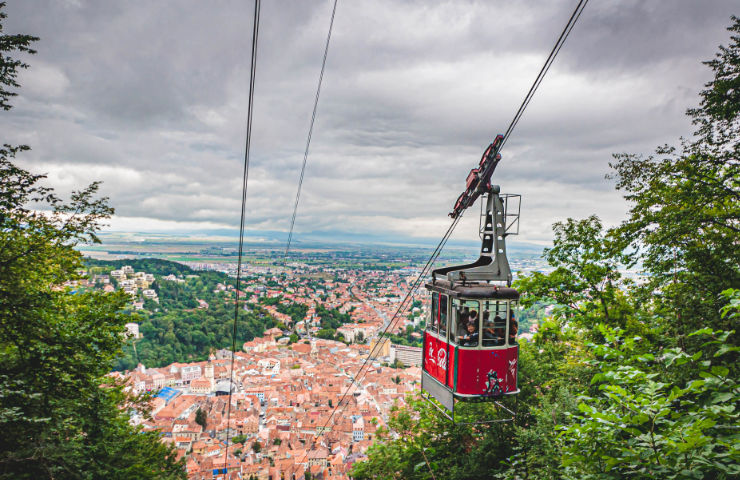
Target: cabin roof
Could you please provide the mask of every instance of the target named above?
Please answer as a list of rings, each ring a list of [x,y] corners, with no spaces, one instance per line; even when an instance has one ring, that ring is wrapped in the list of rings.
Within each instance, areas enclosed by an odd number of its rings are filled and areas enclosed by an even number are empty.
[[[456,298],[487,299],[518,300],[520,296],[516,289],[509,287],[480,282],[452,282],[445,280],[438,280],[435,282],[426,283],[425,287],[429,290],[446,294]]]

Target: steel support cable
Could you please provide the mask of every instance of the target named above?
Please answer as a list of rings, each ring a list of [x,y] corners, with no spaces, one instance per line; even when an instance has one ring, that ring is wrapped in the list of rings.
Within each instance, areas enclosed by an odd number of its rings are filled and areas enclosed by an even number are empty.
[[[504,138],[500,147],[499,152],[503,147],[516,126],[543,79],[566,40],[589,0],[579,0],[579,1],[565,26],[533,83],[504,134]]]
[[[528,92],[506,131],[502,144],[498,151],[500,151],[518,123],[525,110],[561,48],[580,16],[589,0],[579,0],[568,22],[562,31],[533,84]],[[403,310],[408,299],[416,290],[423,279],[430,266],[436,261],[462,216],[464,211],[455,218],[442,239],[439,243],[416,281],[409,291],[389,323],[378,338],[381,339],[395,321],[399,314]],[[318,435],[315,435],[314,442],[321,436],[353,386],[358,383],[364,375],[360,373],[373,356],[375,349],[371,349],[370,353],[360,368],[338,403],[333,409],[329,418],[325,423]],[[375,347],[379,348],[380,342]]]
[[[397,323],[400,314],[407,308],[409,301],[413,296],[441,253],[457,224],[462,217],[462,214],[455,218],[443,237],[438,244],[414,283],[409,290],[391,319],[378,337],[380,341],[390,328]],[[379,340],[371,350],[360,368],[352,379],[350,384],[345,390],[337,405],[333,409],[329,417],[322,427],[318,435],[315,435],[314,442],[321,436],[349,393],[353,386],[358,385],[361,377],[364,377],[363,370],[369,363],[371,359],[375,358],[381,347]]]
[[[334,0],[330,23],[323,56],[316,94],[304,154],[298,185],[290,226],[288,238],[283,260],[283,265],[286,264],[292,240],[295,221],[300,198],[302,185],[304,178],[308,155],[315,121],[317,113],[317,108],[320,96],[321,89],[328,53],[336,10],[338,0]]]
[[[574,20],[567,26],[567,30],[563,39],[559,44],[552,59],[543,67],[544,71],[538,78],[533,86],[535,92],[539,86],[552,65],[554,58],[559,52],[580,16],[588,1],[589,0],[581,0],[579,7],[582,3],[582,7],[578,10]],[[523,113],[522,109],[522,113],[515,117],[510,126],[510,131],[514,129],[520,120]],[[527,97],[523,103],[524,110],[527,107],[533,97],[533,93]],[[503,143],[505,143],[507,137],[505,137]]]
[[[229,444],[231,431],[230,426],[231,407],[237,331],[237,326],[239,314],[239,302],[244,233],[249,167],[251,140],[254,94],[259,26],[260,8],[260,0],[255,0],[254,7],[253,32],[252,43],[250,73],[245,147],[242,189],[238,259],[236,283],[234,318],[232,333],[232,348],[229,379],[229,390],[227,410],[226,445],[224,459],[224,468],[227,468]]]

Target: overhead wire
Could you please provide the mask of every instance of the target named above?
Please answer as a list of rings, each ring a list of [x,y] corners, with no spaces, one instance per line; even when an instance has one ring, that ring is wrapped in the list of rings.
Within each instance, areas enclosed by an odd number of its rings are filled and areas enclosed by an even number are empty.
[[[229,378],[229,390],[227,410],[226,445],[224,459],[224,468],[227,468],[229,444],[231,433],[230,424],[232,395],[238,319],[239,315],[239,305],[241,272],[243,252],[245,218],[250,156],[252,124],[256,70],[260,12],[261,5],[259,0],[254,1],[254,13],[251,58],[247,115],[245,149],[243,166],[241,208],[237,272],[236,283],[234,316],[232,334],[232,348]]]
[[[503,148],[511,133],[517,125],[520,119],[542,81],[549,70],[555,58],[564,44],[572,29],[575,25],[589,0],[579,0],[565,27],[561,33],[532,85],[526,95],[520,106],[506,130],[499,151]]]
[[[462,216],[462,214],[454,219],[423,268],[413,285],[408,291],[391,319],[387,323],[385,327],[378,337],[379,340],[387,333],[390,327],[396,323],[398,317],[405,309],[413,295],[427,275],[429,270],[437,259]],[[353,386],[359,385],[360,377],[365,375],[362,372],[369,363],[371,359],[375,358],[379,352],[381,347],[381,342],[378,341],[371,350],[363,363],[351,380],[350,384],[345,390],[342,396],[330,415],[322,427],[319,435],[314,438],[314,442],[325,430],[351,390]]]
[[[290,226],[286,247],[283,260],[283,266],[287,261],[289,252],[293,236],[294,227],[300,198],[302,185],[304,178],[312,135],[317,112],[321,89],[333,27],[338,0],[334,0],[330,23],[325,46],[315,99],[304,154],[292,216]]]
[[[313,443],[325,432],[327,427],[336,413],[342,406],[344,400],[353,386],[358,385],[364,375],[362,371],[368,365],[369,361],[377,355],[376,349],[380,350],[381,340],[406,307],[408,299],[412,297],[428,273],[429,269],[433,266],[463,215],[464,209],[453,221],[438,244],[416,280],[411,287],[391,319],[383,330],[378,336],[378,342],[371,350],[363,363],[351,380],[349,385],[318,434],[314,435]],[[549,69],[571,32],[589,0],[579,0],[567,23],[560,34],[554,46],[508,127],[498,152],[500,152],[519,121]]]

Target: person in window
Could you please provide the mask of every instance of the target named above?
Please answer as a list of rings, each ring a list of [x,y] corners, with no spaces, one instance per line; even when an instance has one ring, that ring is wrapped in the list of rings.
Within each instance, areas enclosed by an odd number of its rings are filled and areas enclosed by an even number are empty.
[[[489,345],[492,343],[489,341],[494,339],[494,328],[495,324],[490,321],[490,312],[485,310],[482,314],[483,336],[484,341],[484,345]]]
[[[471,321],[467,326],[467,335],[461,339],[461,346],[478,346],[479,333],[478,332],[478,324],[477,320],[475,321]]]
[[[478,314],[476,310],[470,310],[469,317],[469,323],[478,323]]]
[[[512,344],[516,343],[516,338],[518,331],[518,323],[515,317],[513,309],[510,314],[509,327],[509,343]]]
[[[469,312],[467,308],[462,309],[458,309],[458,319],[456,329],[456,333],[459,338],[463,338],[467,333],[467,326],[469,322]]]
[[[495,343],[496,346],[503,346],[505,343],[505,328],[501,327],[503,328],[496,328],[495,330],[495,334],[496,338]]]
[[[496,315],[494,319],[494,323],[495,327],[493,330],[492,337],[494,346],[499,346],[504,345],[505,341],[505,328],[502,326],[506,324],[500,316]]]

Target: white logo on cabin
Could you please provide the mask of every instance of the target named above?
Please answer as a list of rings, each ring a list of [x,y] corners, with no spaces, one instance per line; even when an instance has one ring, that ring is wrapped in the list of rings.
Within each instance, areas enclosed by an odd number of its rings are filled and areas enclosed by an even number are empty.
[[[429,351],[428,356],[430,363],[435,364],[436,366],[436,362],[434,358],[434,354],[433,345],[431,341],[429,343]]]
[[[438,364],[440,368],[446,368],[446,351],[443,346],[438,350],[437,359],[437,364]]]

